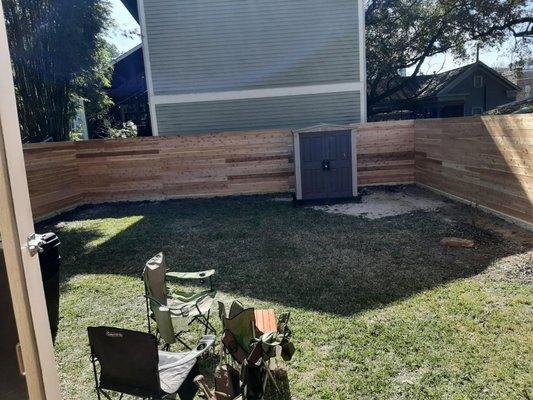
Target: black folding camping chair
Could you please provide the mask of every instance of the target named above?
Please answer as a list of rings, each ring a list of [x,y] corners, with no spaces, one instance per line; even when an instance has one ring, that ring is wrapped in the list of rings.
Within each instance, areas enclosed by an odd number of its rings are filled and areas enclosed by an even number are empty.
[[[181,400],[193,399],[196,393],[197,388],[192,379],[198,374],[197,359],[213,348],[215,337],[211,335],[205,335],[199,341],[195,349],[186,352],[176,353],[158,350],[156,337],[152,334],[110,327],[89,327],[88,332],[95,382],[98,399],[104,398],[111,400],[111,392],[119,392],[121,400],[125,394],[147,399],[174,399],[177,394]]]

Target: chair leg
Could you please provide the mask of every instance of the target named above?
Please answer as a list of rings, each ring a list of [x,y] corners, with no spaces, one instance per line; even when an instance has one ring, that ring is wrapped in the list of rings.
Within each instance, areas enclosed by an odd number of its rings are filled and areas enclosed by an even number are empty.
[[[179,337],[183,332],[181,332],[176,335],[177,342],[178,341],[189,350],[192,350],[192,348]]]
[[[267,381],[269,377],[274,384],[274,385],[277,391],[277,392],[281,394],[281,391],[277,384],[277,383],[274,378],[270,369],[270,360],[267,364],[263,361],[265,365],[265,367],[267,371],[267,375],[265,378],[265,390],[266,388],[266,381]]]
[[[94,355],[92,354],[91,354],[90,358],[93,368],[94,377],[95,381],[95,387],[97,394],[97,396],[98,400],[101,400],[99,385],[97,370],[96,365],[96,359]],[[91,353],[92,353],[92,349],[91,348]]]
[[[208,316],[200,315],[194,317],[189,324],[190,325],[191,324],[195,321],[197,321],[205,327],[205,335],[209,331],[213,334],[217,335],[216,334],[216,329],[210,324],[209,319],[209,313],[211,312],[208,312]]]
[[[148,329],[148,333],[151,333],[151,326],[150,315],[149,300],[150,299],[146,298],[146,311],[147,321]]]
[[[98,399],[100,399],[100,393],[102,393],[105,397],[106,399],[111,400],[112,400],[111,396],[104,391],[104,390],[99,389],[97,390],[98,394]]]
[[[208,323],[210,316],[210,308],[207,313],[207,318],[206,316],[207,322],[205,325],[205,328],[204,335],[207,335],[208,329]]]

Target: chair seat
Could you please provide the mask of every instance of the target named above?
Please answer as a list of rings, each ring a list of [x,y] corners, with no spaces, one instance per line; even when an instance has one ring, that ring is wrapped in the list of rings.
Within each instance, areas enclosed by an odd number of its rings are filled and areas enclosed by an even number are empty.
[[[174,353],[163,351],[159,351],[159,376],[161,388],[164,392],[171,394],[176,393],[185,380],[196,363],[196,357],[189,352],[183,353]]]
[[[172,394],[176,393],[185,380],[197,361],[197,358],[214,346],[215,340],[215,336],[211,335],[204,335],[199,341],[196,348],[190,351],[177,353],[165,351],[159,351],[159,363],[158,365],[160,384],[162,390],[167,393]]]
[[[190,317],[194,317],[200,315],[205,315],[211,308],[213,304],[214,300],[213,295],[209,293],[195,301],[191,302],[182,302],[178,300],[174,299],[167,299],[167,305],[170,309],[177,310],[182,310],[184,307],[188,312]]]

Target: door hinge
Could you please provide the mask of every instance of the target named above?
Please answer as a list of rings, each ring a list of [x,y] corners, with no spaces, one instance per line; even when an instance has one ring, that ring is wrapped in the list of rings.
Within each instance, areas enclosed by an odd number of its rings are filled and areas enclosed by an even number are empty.
[[[43,251],[43,247],[42,247],[45,243],[42,238],[42,235],[40,235],[33,233],[28,237],[27,242],[27,247],[29,252],[31,256],[35,256],[36,254],[44,252]]]

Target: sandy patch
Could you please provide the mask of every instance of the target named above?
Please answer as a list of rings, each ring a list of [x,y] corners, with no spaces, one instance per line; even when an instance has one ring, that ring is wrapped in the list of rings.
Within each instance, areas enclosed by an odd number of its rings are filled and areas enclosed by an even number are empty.
[[[365,217],[371,219],[377,219],[405,214],[420,210],[425,211],[432,211],[444,206],[445,203],[434,198],[417,195],[411,193],[400,192],[379,191],[363,196],[361,203],[351,203],[321,206],[315,206],[312,208],[331,213]]]

